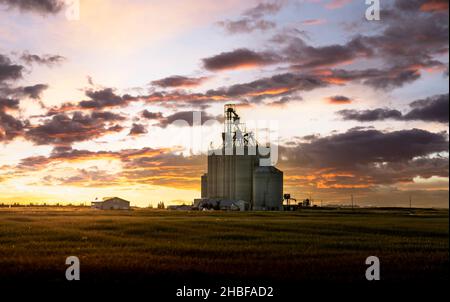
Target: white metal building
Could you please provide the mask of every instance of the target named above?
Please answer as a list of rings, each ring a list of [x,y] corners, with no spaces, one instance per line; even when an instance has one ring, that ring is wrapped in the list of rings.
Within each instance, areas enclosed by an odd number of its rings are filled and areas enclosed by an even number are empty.
[[[130,202],[126,200],[117,197],[113,197],[111,198],[106,198],[102,201],[96,201],[91,203],[91,207],[96,209],[107,210],[129,210],[130,208]]]

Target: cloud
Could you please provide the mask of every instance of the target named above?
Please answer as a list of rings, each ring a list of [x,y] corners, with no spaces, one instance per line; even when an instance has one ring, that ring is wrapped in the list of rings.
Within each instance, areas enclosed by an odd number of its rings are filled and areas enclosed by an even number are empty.
[[[45,84],[35,84],[37,85],[28,86],[21,88],[22,93],[27,96],[33,99],[40,99],[41,95],[49,86]]]
[[[338,45],[338,44],[316,47],[308,45],[303,39],[297,38],[287,38],[279,37],[276,39],[286,39],[287,45],[283,50],[282,53],[286,61],[292,64],[295,69],[305,69],[331,67],[343,64],[348,64],[358,59],[371,57],[373,54],[373,50],[365,45],[360,37],[355,38],[343,45]]]
[[[38,170],[51,163],[70,162],[77,162],[97,160],[118,160],[126,162],[142,157],[149,157],[157,155],[163,152],[169,152],[169,149],[153,149],[149,148],[137,149],[127,149],[116,152],[108,151],[99,151],[95,152],[86,150],[80,150],[72,149],[71,146],[64,145],[60,146],[56,145],[49,156],[34,156],[22,159],[19,165],[19,169],[36,169]]]
[[[412,110],[406,114],[405,113],[404,120],[417,120],[434,122],[447,123],[449,122],[449,94],[442,94],[425,99],[416,101],[410,104]]]
[[[61,11],[65,4],[63,0],[0,0],[0,4],[3,4],[11,8],[17,8],[22,11],[30,11],[45,14],[55,14]]]
[[[107,111],[96,111],[98,112],[93,112],[91,115],[92,118],[97,119],[101,119],[105,121],[123,121],[127,118],[122,115],[114,113]]]
[[[16,80],[21,78],[22,76],[23,66],[19,65],[13,64],[9,58],[1,54],[0,55],[0,82],[8,80]]]
[[[130,136],[135,136],[147,133],[148,132],[144,125],[140,124],[138,124],[134,123],[129,133]]]
[[[199,189],[200,186],[199,177],[206,169],[206,161],[204,156],[192,156],[186,157],[180,154],[176,154],[172,152],[162,152],[149,156],[142,156],[134,158],[128,161],[124,162],[123,170],[119,176],[128,182],[133,183],[148,184],[186,189]]]
[[[345,96],[339,95],[335,95],[337,96],[332,96],[327,99],[330,104],[347,104],[352,103],[352,99],[349,98]]]
[[[391,109],[383,108],[384,109],[365,110],[361,111],[355,110],[342,110],[337,113],[342,116],[344,120],[353,120],[361,122],[367,122],[380,121],[388,119],[394,119],[398,120],[402,119],[402,114],[400,111]]]
[[[403,121],[410,121],[415,120],[429,122],[449,123],[449,94],[441,94],[443,95],[438,95],[421,100],[415,101],[410,104],[411,110],[405,114],[397,110],[393,109],[384,108],[369,110],[358,111],[356,110],[342,110],[337,113],[342,116],[344,120],[355,120],[361,122],[365,122],[382,121],[388,119]]]
[[[307,44],[303,39],[289,35],[277,35],[271,41],[282,47],[280,51],[271,51],[259,52],[243,48],[228,52],[224,52],[218,55],[203,59],[203,64],[206,69],[212,71],[217,71],[230,69],[253,68],[275,64],[288,63],[292,65],[292,69],[302,70],[305,69],[313,69],[338,66],[336,65],[348,64],[360,58],[368,58],[373,56],[373,49],[367,46],[361,37],[357,37],[342,46],[338,44],[318,47],[314,47]]]
[[[229,34],[250,33],[256,31],[256,30],[265,31],[272,29],[276,27],[276,23],[271,21],[265,20],[253,20],[248,18],[244,18],[236,21],[227,20],[218,22],[218,24],[224,28]]]
[[[66,60],[66,58],[62,56],[58,55],[41,55],[41,56],[34,54],[30,54],[26,52],[22,54],[21,58],[26,64],[30,65],[34,63],[42,65],[47,65],[45,66],[51,67],[55,65],[57,65]]]
[[[216,96],[231,97],[229,98],[246,96],[248,97],[285,95],[289,93],[293,93],[299,91],[307,91],[327,86],[327,84],[317,77],[309,76],[305,76],[300,74],[288,73],[276,75],[268,78],[263,78],[252,82],[241,84],[236,84],[225,88],[207,91],[207,95]]]
[[[39,145],[53,144],[56,145],[69,145],[74,142],[79,142],[94,139],[109,133],[118,132],[124,129],[118,125],[110,126],[105,122],[104,118],[96,118],[92,116],[84,114],[80,112],[74,112],[71,117],[65,114],[59,114],[54,116],[50,119],[39,125],[30,127],[30,129],[25,135],[25,137]]]
[[[403,130],[385,133],[377,130],[350,131],[342,134],[337,134],[327,137],[318,138],[309,143],[299,143],[298,164],[311,165],[318,167],[355,167],[361,164],[384,163],[393,163],[408,160],[438,152],[444,152],[448,151],[448,140],[445,134],[439,133],[434,133],[419,129]]]
[[[160,119],[158,126],[164,128],[170,125],[174,125],[179,127],[188,126],[192,126],[196,122],[194,117],[195,111],[181,111],[173,114]],[[202,111],[196,113],[200,113],[200,118],[199,123],[203,124],[205,122],[209,120],[222,120],[222,116],[213,116],[206,112]]]
[[[326,23],[327,21],[324,19],[306,19],[308,20],[304,20],[300,23],[303,25],[310,26],[317,25],[321,25]]]
[[[265,15],[278,13],[283,7],[287,2],[288,1],[283,1],[277,0],[279,1],[263,2],[260,3],[256,6],[251,8],[244,11],[243,15],[246,16],[256,19],[258,19],[264,17]]]
[[[102,88],[104,89],[96,90],[90,89],[84,92],[91,99],[81,101],[76,104],[72,103],[65,103],[58,107],[54,107],[49,110],[49,115],[60,113],[68,111],[83,110],[88,110],[101,109],[115,107],[122,107],[127,105],[135,99],[129,95],[125,95],[121,96],[115,93],[115,90],[111,88]]]
[[[4,111],[7,109],[11,109],[15,110],[19,109],[19,100],[16,99],[0,98],[0,111]]]
[[[0,141],[8,141],[13,139],[16,137],[23,135],[26,123],[3,111],[1,103],[0,104]],[[5,103],[2,105],[6,107]],[[14,105],[13,104],[13,108],[16,109]]]
[[[9,84],[4,83],[0,83],[0,97],[7,98],[17,98],[15,99],[28,98],[39,100],[42,94],[49,86],[45,84],[39,84],[28,86],[24,86],[15,87]]]
[[[449,38],[448,27],[448,14],[423,13],[417,10],[404,8],[406,9],[388,10],[383,11],[383,22],[385,25],[384,29],[378,34],[369,36],[363,36],[360,38],[361,42],[374,50],[374,55],[381,58],[391,66],[410,66],[425,67],[433,65],[444,65],[440,62],[435,60],[433,56],[439,56],[448,52],[448,42]],[[400,1],[396,2],[397,7],[403,5],[410,7],[418,1],[408,1],[409,4],[401,4],[406,2]],[[433,31],[433,35],[428,34]]]
[[[116,186],[121,184],[121,180],[116,175],[104,170],[101,170],[97,167],[93,167],[89,169],[76,169],[76,174],[71,176],[63,177],[55,177],[48,175],[42,179],[42,184],[50,186],[61,185],[81,187],[103,187]]]
[[[196,78],[181,76],[173,76],[169,77],[154,81],[151,82],[152,85],[157,86],[164,88],[169,88],[176,87],[174,88],[187,87],[195,87],[200,85],[210,78],[206,77],[202,77]]]
[[[15,87],[10,83],[18,80],[22,78],[23,66],[15,64],[7,57],[0,54],[0,141],[9,141],[24,134],[30,122],[26,120],[21,120],[8,112],[11,110],[19,110],[20,98],[27,97],[38,99],[40,96],[43,90],[47,89],[48,85],[40,84],[23,87]]]
[[[431,12],[437,11],[438,12],[448,12],[449,7],[449,3],[448,0],[427,0],[429,1],[424,1],[424,3],[420,6],[420,10],[423,11],[428,12],[432,11]]]
[[[395,7],[401,10],[408,11],[413,11],[434,12],[448,12],[449,4],[448,0],[397,0],[395,3]]]
[[[328,9],[338,9],[343,7],[352,2],[352,0],[331,0],[324,6]]]
[[[276,23],[263,18],[269,15],[273,15],[279,12],[288,1],[281,0],[283,1],[261,2],[256,6],[246,10],[241,15],[239,19],[233,20],[226,20],[218,22],[217,24],[225,29],[229,34],[250,33],[258,30],[261,31],[266,31],[272,29],[276,27]]]
[[[154,92],[148,95],[141,95],[135,96],[127,95],[121,96],[115,93],[114,89],[108,88],[97,90],[90,90],[85,93],[92,100],[85,100],[78,103],[65,103],[58,107],[54,107],[50,109],[47,115],[49,116],[66,112],[72,112],[82,110],[97,110],[107,108],[122,107],[126,106],[131,102],[136,102],[140,101],[157,105],[172,109],[179,109],[184,107],[199,108],[203,110],[211,104],[227,102],[231,100],[239,101],[242,103],[259,103],[266,99],[271,99],[270,104],[276,105],[302,99],[296,94],[301,91],[307,91],[335,84],[332,79],[334,75],[326,74],[317,74],[285,73],[259,79],[251,82],[233,85],[209,90],[205,93],[192,93],[181,90],[171,91],[162,91]],[[149,119],[159,119],[163,116],[159,113],[152,113],[144,110],[143,117]],[[346,82],[360,77],[352,75],[335,75],[345,77]]]
[[[205,69],[212,71],[217,71],[247,68],[251,68],[269,65],[279,62],[279,57],[273,54],[274,53],[256,52],[248,49],[243,48],[228,52],[224,52],[218,55],[202,59]]]
[[[151,112],[147,110],[144,110],[142,113],[142,117],[143,117],[150,120],[158,120],[162,118],[163,118],[163,114],[160,112]]]
[[[448,177],[448,158],[430,155],[448,152],[448,134],[430,132],[418,129],[389,132],[383,132],[376,130],[351,130],[347,132],[324,137],[313,137],[310,141],[295,143],[296,146],[280,147],[280,166],[291,177],[298,180],[296,186],[301,182],[312,185],[317,188],[351,189],[360,188],[367,188],[379,185],[393,184],[401,182],[413,182],[414,178],[419,177],[428,178],[433,176]]]
[[[171,150],[166,148],[154,149],[150,148],[134,149],[127,149],[114,152],[108,151],[101,151],[95,152],[84,150],[75,150],[65,147],[58,147],[48,156],[35,156],[22,159],[18,166],[13,169],[15,175],[27,175],[31,171],[42,171],[43,169],[63,163],[78,163],[82,161],[114,160],[120,162],[122,167],[121,172],[113,173],[93,167],[86,169],[77,169],[75,175],[71,175],[66,177],[53,177],[50,173],[41,181],[47,185],[65,185],[89,187],[102,186],[114,186],[118,184],[135,184],[156,185],[181,188],[186,189],[197,189],[200,187],[198,176],[201,175],[206,167],[205,156],[190,156],[186,157],[180,154],[176,154]]]
[[[359,82],[362,84],[378,89],[388,90],[404,86],[405,84],[413,82],[421,77],[421,73],[419,68],[415,66],[403,66],[401,67],[394,67],[386,69],[382,69],[372,68],[359,70],[331,69],[317,70],[315,73],[319,75],[323,80],[331,84],[344,85],[350,82]]]

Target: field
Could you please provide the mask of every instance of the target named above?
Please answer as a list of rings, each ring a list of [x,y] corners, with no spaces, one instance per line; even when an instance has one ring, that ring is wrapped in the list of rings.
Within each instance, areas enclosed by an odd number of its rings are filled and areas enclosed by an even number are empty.
[[[115,282],[159,284],[165,282],[184,282],[233,281],[295,284],[301,282],[365,283],[366,258],[373,255],[379,257],[381,264],[381,278],[386,282],[448,282],[449,246],[449,218],[447,210],[403,210],[399,209],[357,210],[304,210],[300,212],[269,213],[209,212],[178,212],[138,209],[131,211],[98,211],[85,208],[61,208],[0,208],[0,280],[2,284],[26,281],[65,283],[65,258],[74,255],[79,257],[81,264],[81,281],[91,283]]]

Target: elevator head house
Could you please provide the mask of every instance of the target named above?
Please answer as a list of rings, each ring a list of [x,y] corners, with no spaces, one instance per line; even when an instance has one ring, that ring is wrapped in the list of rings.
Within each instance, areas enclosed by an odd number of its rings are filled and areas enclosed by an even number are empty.
[[[222,137],[222,144],[219,149],[209,150],[207,165],[207,173],[201,177],[201,199],[195,200],[195,205],[200,208],[209,208],[228,209],[232,207],[242,210],[276,211],[282,209],[283,195],[283,172],[273,166],[260,165],[261,160],[270,158],[268,147],[260,147],[252,132],[245,131],[245,125],[240,122],[240,118],[234,105],[225,105],[224,115],[225,119]],[[259,152],[264,148],[265,152]],[[259,154],[268,154],[263,156]]]

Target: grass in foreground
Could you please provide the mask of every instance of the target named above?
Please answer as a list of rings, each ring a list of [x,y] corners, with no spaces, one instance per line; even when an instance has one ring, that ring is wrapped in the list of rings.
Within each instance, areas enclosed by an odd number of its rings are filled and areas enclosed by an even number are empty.
[[[174,212],[138,209],[131,211],[100,211],[78,208],[14,208],[0,210],[0,281],[38,280],[43,281],[64,281],[65,259],[71,255],[79,256],[82,278],[86,282],[141,282],[171,280],[262,280],[278,282],[316,281],[363,282],[366,268],[365,259],[373,254],[381,259],[382,280],[390,281],[448,281],[449,247],[449,218],[447,210],[377,210],[305,210],[298,212],[263,213],[215,212]]]

